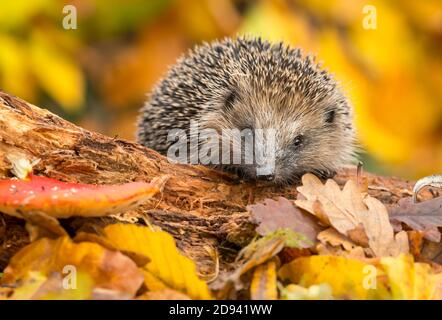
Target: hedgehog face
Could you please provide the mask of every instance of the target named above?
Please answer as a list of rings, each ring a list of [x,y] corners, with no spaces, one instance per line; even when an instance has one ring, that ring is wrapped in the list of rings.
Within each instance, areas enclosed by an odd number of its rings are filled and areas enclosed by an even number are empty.
[[[309,98],[306,93],[297,91],[295,86],[289,89],[277,85],[265,84],[259,81],[249,82],[242,80],[234,89],[230,88],[225,94],[218,107],[222,116],[218,113],[214,119],[211,115],[202,119],[206,126],[213,128],[220,132],[226,129],[230,129],[237,134],[230,134],[227,140],[229,149],[223,145],[222,149],[241,151],[241,164],[229,163],[223,167],[239,172],[247,178],[269,180],[277,184],[286,184],[296,180],[305,172],[312,172],[323,177],[331,176],[338,168],[341,163],[345,163],[352,157],[353,143],[353,136],[351,123],[347,124],[348,114],[341,114],[344,109],[346,113],[349,108],[345,99],[335,88],[324,88],[320,97]]]

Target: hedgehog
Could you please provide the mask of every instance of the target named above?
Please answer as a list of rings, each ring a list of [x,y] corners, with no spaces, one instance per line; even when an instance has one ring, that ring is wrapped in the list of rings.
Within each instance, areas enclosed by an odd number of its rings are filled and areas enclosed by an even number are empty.
[[[305,173],[309,172],[324,178],[333,176],[339,168],[354,161],[356,148],[352,106],[337,82],[329,72],[316,63],[313,55],[306,55],[298,48],[293,48],[281,42],[273,43],[257,37],[244,36],[233,38],[228,38],[198,45],[180,58],[154,87],[139,115],[137,127],[137,142],[168,156],[171,161],[198,163],[233,172],[246,179],[264,179],[277,184],[289,184],[298,180]],[[175,159],[177,150],[185,154]],[[204,158],[200,156],[203,150],[208,151]]]

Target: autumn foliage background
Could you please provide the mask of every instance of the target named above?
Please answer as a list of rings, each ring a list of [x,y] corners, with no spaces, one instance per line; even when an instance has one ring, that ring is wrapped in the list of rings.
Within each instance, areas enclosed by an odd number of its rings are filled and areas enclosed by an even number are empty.
[[[439,0],[370,1],[352,0],[315,1],[297,0],[106,0],[1,0],[0,5],[0,88],[42,107],[46,108],[88,129],[133,140],[137,112],[150,88],[176,59],[194,44],[240,33],[258,35],[274,41],[283,40],[314,54],[340,80],[356,109],[356,119],[361,145],[366,152],[361,157],[368,170],[411,178],[442,171],[442,6]],[[63,30],[63,7],[69,3],[77,8],[77,30]],[[376,9],[376,29],[363,29],[364,9],[369,4]]]

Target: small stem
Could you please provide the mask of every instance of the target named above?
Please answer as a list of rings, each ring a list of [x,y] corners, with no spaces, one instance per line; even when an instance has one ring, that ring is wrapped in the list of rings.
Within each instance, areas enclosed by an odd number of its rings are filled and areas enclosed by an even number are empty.
[[[357,185],[359,185],[360,179],[362,175],[363,163],[362,161],[359,161],[357,167],[356,175]]]

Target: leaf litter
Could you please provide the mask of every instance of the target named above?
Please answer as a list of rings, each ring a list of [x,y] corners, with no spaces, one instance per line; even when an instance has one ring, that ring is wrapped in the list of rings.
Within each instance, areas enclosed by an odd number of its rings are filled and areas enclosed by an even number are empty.
[[[0,197],[1,211],[25,219],[28,225],[32,241],[13,256],[0,281],[0,299],[202,299],[225,298],[268,299],[442,299],[442,276],[440,264],[440,198],[417,204],[405,199],[387,209],[379,200],[368,195],[352,180],[347,181],[342,190],[334,180],[323,182],[309,173],[303,176],[297,199],[267,199],[247,207],[252,220],[256,225],[256,238],[239,252],[230,272],[214,271],[214,276],[209,282],[199,276],[194,261],[180,253],[172,236],[156,227],[121,223],[106,226],[95,233],[79,232],[71,238],[58,222],[61,217],[100,215],[119,212],[138,205],[144,200],[161,191],[168,177],[161,177],[149,183],[114,186],[74,186],[30,174],[24,180],[8,179],[0,182],[0,188],[7,190],[14,182],[18,190],[15,194],[8,191]],[[84,189],[77,195],[70,194],[66,203],[49,199],[55,194],[41,186]],[[75,266],[78,291],[71,292],[65,289],[65,266]],[[37,196],[27,200],[23,193],[39,189]],[[93,189],[100,200],[93,205],[89,194]]]

